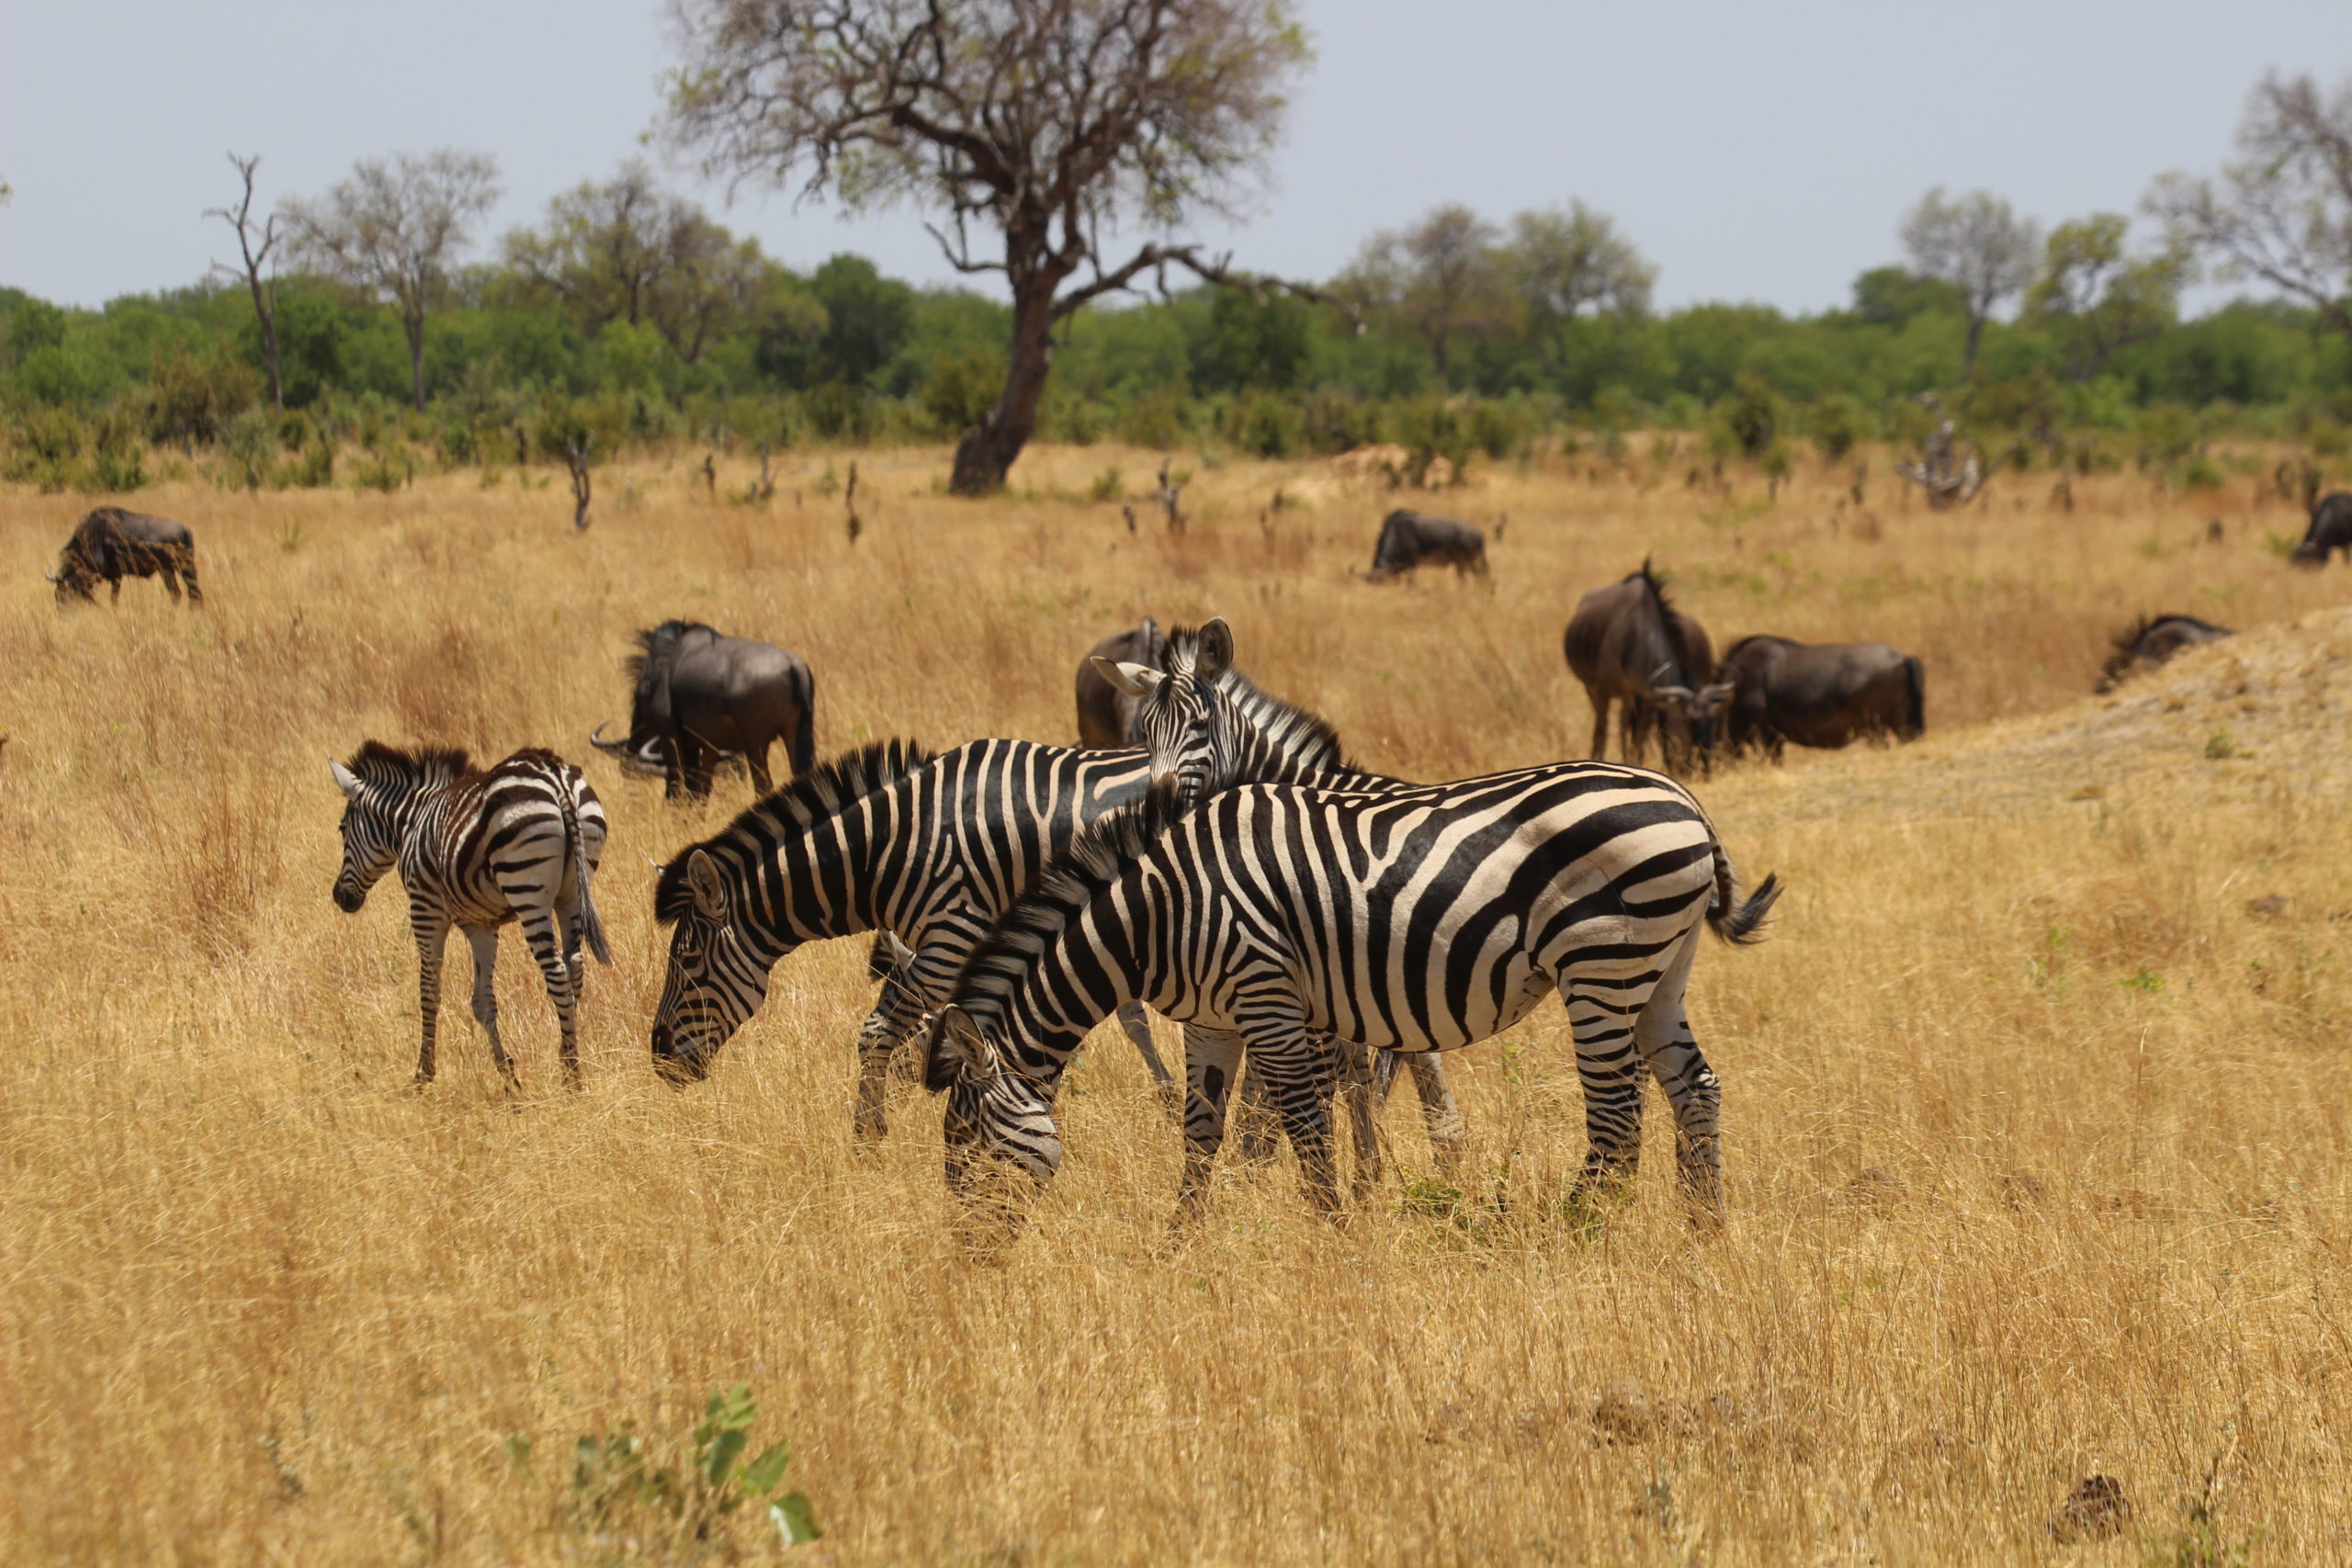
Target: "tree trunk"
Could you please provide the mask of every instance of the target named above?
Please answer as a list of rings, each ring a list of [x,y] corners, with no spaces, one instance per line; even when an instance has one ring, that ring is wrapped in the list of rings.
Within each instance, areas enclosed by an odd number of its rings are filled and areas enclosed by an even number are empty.
[[[1968,321],[1964,345],[1962,377],[1963,380],[1972,372],[1977,358],[1981,339],[1985,324],[1985,316],[1971,312]]]
[[[1037,409],[1048,377],[1052,354],[1053,295],[1058,278],[1039,276],[1016,293],[1009,369],[1005,386],[994,406],[959,439],[949,486],[951,493],[973,497],[992,494],[1003,489],[1009,470],[1035,430]]]
[[[413,318],[404,313],[402,322],[409,347],[412,363],[413,399],[416,410],[423,412],[426,408],[426,398],[423,373],[424,316],[420,310]]]
[[[274,310],[259,275],[249,271],[249,282],[259,324],[263,355],[272,405],[276,411],[282,413],[284,409],[278,346],[275,328]]]

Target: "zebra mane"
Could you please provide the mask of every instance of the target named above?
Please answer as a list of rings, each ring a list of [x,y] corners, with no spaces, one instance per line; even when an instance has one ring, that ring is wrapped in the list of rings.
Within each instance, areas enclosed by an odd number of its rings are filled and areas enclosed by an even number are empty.
[[[1363,772],[1346,755],[1336,728],[1317,714],[1263,691],[1236,669],[1228,668],[1216,685],[1247,721],[1280,752],[1297,759],[1305,771],[1320,773]],[[1175,627],[1167,637],[1167,669],[1189,675],[1195,666],[1199,636],[1196,627]]]
[[[469,773],[472,765],[465,749],[424,746],[412,750],[398,749],[371,739],[366,741],[345,766],[369,786],[402,791],[447,784]]]
[[[725,853],[729,846],[760,845],[818,819],[835,815],[860,798],[896,783],[932,761],[934,754],[916,742],[901,738],[875,742],[819,764],[743,810],[719,833],[679,850],[660,872],[655,897],[655,916],[662,925],[674,925],[693,902],[686,877],[686,864],[696,851],[719,852],[721,859],[741,859]]]
[[[623,658],[621,668],[633,682],[641,682],[649,663],[655,662],[670,654],[687,633],[700,629],[718,637],[714,628],[697,621],[673,619],[633,634],[639,651]]]
[[[1171,826],[1186,815],[1171,779],[1152,785],[1140,800],[1103,815],[1078,834],[1067,850],[1041,869],[1026,892],[1008,908],[971,954],[955,985],[952,999],[987,1028],[1001,1020],[1004,1003],[1034,964],[1101,891],[1117,881],[1135,863],[1149,852]]]

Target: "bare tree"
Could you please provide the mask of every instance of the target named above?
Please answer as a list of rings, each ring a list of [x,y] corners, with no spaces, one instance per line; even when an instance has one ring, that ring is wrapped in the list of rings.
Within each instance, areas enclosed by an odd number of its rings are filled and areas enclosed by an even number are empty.
[[[270,254],[281,237],[277,229],[278,214],[272,213],[261,222],[257,236],[252,219],[258,155],[242,157],[232,152],[226,155],[241,175],[243,193],[234,208],[207,209],[202,216],[220,219],[233,229],[241,243],[242,275],[249,286],[258,321],[264,362],[273,407],[282,412],[284,404],[276,319],[274,290],[264,270]],[[238,271],[216,262],[215,270],[227,274]]]
[[[2143,204],[2177,243],[2214,260],[2222,277],[2258,279],[2312,307],[2333,329],[2352,338],[2352,76],[2326,94],[2308,75],[2286,79],[2273,73],[2254,90],[2235,136],[2239,158],[2223,164],[2219,179],[2170,174],[2159,179]]]
[[[1441,378],[1451,380],[1453,345],[1459,337],[1498,330],[1506,321],[1507,299],[1498,231],[1465,206],[1451,204],[1437,207],[1406,231],[1378,232],[1365,244],[1342,284],[1363,308],[1426,340]]]
[[[424,332],[428,311],[445,294],[451,263],[469,242],[474,224],[487,212],[498,194],[495,161],[488,155],[444,150],[422,156],[404,153],[356,163],[353,175],[316,200],[288,203],[286,209],[297,252],[311,265],[341,280],[389,299],[398,310],[410,351],[415,406],[424,408]]]
[[[2065,378],[2081,383],[2096,377],[2122,348],[2156,335],[2177,320],[2178,292],[2188,274],[2188,254],[2177,246],[2137,257],[2126,253],[2129,220],[2119,214],[2102,213],[2056,226],[2049,236],[2040,273],[2024,298],[2024,317],[2052,333],[2064,355]]]
[[[1616,229],[1609,217],[1573,200],[1568,209],[1521,212],[1513,219],[1504,260],[1513,293],[1538,349],[1556,366],[1564,354],[1563,337],[1569,323],[1589,312],[1633,319],[1647,315],[1656,270]]]
[[[855,210],[910,201],[946,217],[931,230],[951,264],[965,273],[1001,272],[1012,297],[1012,341],[1002,392],[958,443],[950,488],[967,496],[996,491],[1034,430],[1058,324],[1091,301],[1179,265],[1210,281],[1264,289],[1274,280],[1243,276],[1191,245],[1151,241],[1108,263],[1105,236],[1134,219],[1167,233],[1193,210],[1237,216],[1241,192],[1261,169],[1286,107],[1281,88],[1310,54],[1288,0],[672,0],[682,63],[669,83],[672,134],[732,180],[799,181],[803,196],[828,196]],[[1001,260],[975,255],[973,226],[998,231]]]
[[[558,299],[592,333],[613,321],[653,324],[682,359],[694,363],[717,330],[751,310],[767,276],[775,270],[753,240],[738,240],[695,204],[660,188],[646,163],[630,159],[609,182],[586,182],[551,200],[543,228],[515,230],[503,242],[507,261],[531,292]]]
[[[2031,282],[2041,241],[2038,223],[2017,217],[2007,201],[1982,190],[1949,201],[1939,186],[1931,189],[1904,219],[1898,231],[1917,273],[1956,285],[1965,295],[1967,316],[1963,374],[1975,364],[1984,325],[2002,303],[2021,292]]]

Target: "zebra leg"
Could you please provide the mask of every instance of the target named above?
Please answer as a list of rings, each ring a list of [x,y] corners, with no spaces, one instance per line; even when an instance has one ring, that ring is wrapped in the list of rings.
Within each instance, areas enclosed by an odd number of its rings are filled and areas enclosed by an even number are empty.
[[[1197,1221],[1204,1212],[1211,1175],[1224,1136],[1227,1102],[1242,1054],[1242,1042],[1238,1034],[1185,1025],[1183,1031],[1188,1090],[1184,1122],[1186,1150],[1177,1209],[1172,1224],[1182,1225]]]
[[[1421,1106],[1425,1129],[1438,1175],[1446,1184],[1459,1188],[1465,1161],[1467,1139],[1466,1126],[1439,1055],[1435,1053],[1402,1054],[1412,1077]]]
[[[1580,1198],[1596,1191],[1611,1194],[1629,1184],[1637,1172],[1641,1137],[1641,1096],[1642,1061],[1633,1038],[1632,1016],[1642,1001],[1625,1006],[1616,987],[1578,989],[1566,971],[1558,978],[1558,988],[1567,1006],[1586,1108],[1589,1145],[1586,1159],[1573,1192]]]
[[[1279,1152],[1280,1139],[1278,1122],[1261,1068],[1253,1053],[1244,1055],[1236,1117],[1238,1140],[1237,1156],[1241,1165],[1262,1167],[1272,1163]]]
[[[1635,1021],[1635,1040],[1650,1069],[1671,1104],[1677,1123],[1677,1157],[1679,1186],[1696,1224],[1719,1224],[1722,1217],[1719,1081],[1694,1040],[1683,1003],[1684,986],[1700,938],[1694,927]]]
[[[1182,1100],[1174,1078],[1156,1049],[1146,1009],[1139,1001],[1128,1001],[1118,1006],[1117,1016],[1120,1025],[1137,1051],[1153,1079],[1159,1100],[1170,1115],[1181,1119],[1182,1112]]]
[[[471,1013],[487,1033],[495,1067],[511,1092],[519,1087],[516,1072],[503,1042],[498,1026],[498,1011],[494,990],[494,971],[498,936],[496,927],[463,928],[471,953],[473,971]]]
[[[413,902],[410,923],[419,949],[420,967],[419,997],[423,1033],[414,1084],[420,1089],[433,1081],[436,1067],[436,1032],[442,964],[449,922],[436,910]]]
[[[961,963],[957,952],[934,948],[919,952],[912,962],[894,968],[885,980],[876,1004],[861,1028],[857,1043],[859,1071],[854,1111],[854,1141],[869,1149],[886,1134],[888,1081],[895,1055]]]
[[[1329,1048],[1339,1054],[1340,1071],[1340,1093],[1347,1103],[1354,1156],[1351,1180],[1351,1201],[1361,1204],[1368,1201],[1385,1174],[1385,1155],[1374,1113],[1380,1100],[1374,1072],[1364,1048],[1329,1037]]]
[[[551,910],[525,915],[522,925],[525,937],[538,965],[560,1022],[560,1056],[567,1089],[578,1091],[582,1087],[577,1032],[576,997],[572,984],[572,972],[562,951],[557,918]]]
[[[1340,1212],[1330,1127],[1332,1077],[1338,1055],[1295,1017],[1261,1021],[1247,1035],[1249,1058],[1261,1069],[1267,1089],[1300,1163],[1302,1182],[1310,1204],[1329,1217]]]

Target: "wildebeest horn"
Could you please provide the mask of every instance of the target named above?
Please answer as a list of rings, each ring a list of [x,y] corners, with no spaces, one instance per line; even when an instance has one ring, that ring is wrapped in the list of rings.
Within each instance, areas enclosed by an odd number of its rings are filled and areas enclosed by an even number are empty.
[[[56,574],[45,570],[43,575],[46,581],[55,585],[62,580]]]
[[[613,753],[618,753],[626,750],[628,742],[624,739],[606,740],[602,738],[602,731],[607,721],[600,722],[591,736],[592,745],[599,750]]]

